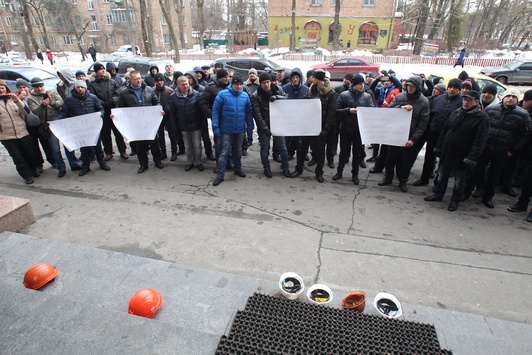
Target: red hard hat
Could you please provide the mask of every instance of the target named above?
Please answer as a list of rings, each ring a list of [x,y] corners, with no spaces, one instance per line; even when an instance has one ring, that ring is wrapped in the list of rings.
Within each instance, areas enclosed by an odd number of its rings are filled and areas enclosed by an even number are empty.
[[[162,304],[162,297],[159,291],[148,288],[141,290],[137,292],[132,296],[130,300],[128,309],[128,313],[148,318],[152,318],[161,306]]]
[[[38,289],[54,279],[58,272],[52,265],[45,263],[40,263],[34,265],[28,269],[24,277],[23,283],[26,288],[33,289]]]

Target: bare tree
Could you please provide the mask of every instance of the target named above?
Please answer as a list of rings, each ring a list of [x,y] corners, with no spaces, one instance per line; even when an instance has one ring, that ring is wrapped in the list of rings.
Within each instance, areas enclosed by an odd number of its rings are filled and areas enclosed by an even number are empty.
[[[142,36],[146,53],[147,56],[150,57],[152,56],[152,49],[151,44],[148,37],[148,32],[152,32],[153,26],[149,26],[148,21],[149,16],[147,7],[146,0],[139,0],[139,5],[141,21],[141,28]]]
[[[339,41],[341,32],[340,15],[341,4],[341,0],[335,0],[335,13],[334,20],[333,41],[333,51],[338,51],[339,49]]]
[[[183,10],[184,4],[182,0],[174,0],[174,5],[175,11],[177,15],[179,32],[179,37],[181,45],[181,48],[185,48],[184,26]]]
[[[172,19],[165,6],[164,2],[163,1],[165,0],[158,0],[164,17],[168,26],[171,45],[175,52],[174,57],[174,62],[180,63],[180,58],[179,49],[176,36],[173,27],[172,23]]]
[[[296,33],[295,35],[296,27],[295,23],[296,9],[296,0],[292,0],[292,4],[291,23],[290,44],[290,52],[294,52],[295,50],[296,43],[295,39]]]
[[[197,8],[197,14],[196,18],[198,18],[198,24],[197,29],[199,33],[199,42],[200,48],[204,48],[203,38],[205,33],[205,26],[204,5],[204,0],[196,0]]]

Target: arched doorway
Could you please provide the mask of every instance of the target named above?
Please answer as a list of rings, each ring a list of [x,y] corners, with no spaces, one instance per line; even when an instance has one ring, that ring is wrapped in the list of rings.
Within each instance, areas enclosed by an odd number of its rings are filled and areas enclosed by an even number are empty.
[[[328,34],[328,44],[332,44],[334,39],[334,31],[335,25],[334,21],[330,24]]]
[[[363,24],[362,24],[359,30],[359,34],[358,43],[360,45],[376,45],[377,40],[378,36],[378,28],[376,24],[372,22],[367,22]]]
[[[307,39],[316,39],[318,38],[318,34],[322,29],[321,24],[316,20],[309,20],[304,26],[305,33]]]

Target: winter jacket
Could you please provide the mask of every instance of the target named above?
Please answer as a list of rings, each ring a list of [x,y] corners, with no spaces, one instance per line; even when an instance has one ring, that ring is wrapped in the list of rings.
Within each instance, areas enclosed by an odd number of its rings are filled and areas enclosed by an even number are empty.
[[[28,106],[29,106],[31,111],[39,117],[41,124],[45,123],[52,120],[59,112],[64,103],[63,99],[60,96],[55,90],[50,89],[41,94],[36,94],[33,89],[27,99]],[[51,104],[46,106],[42,104],[42,97],[44,93],[52,97],[53,101]]]
[[[71,92],[75,87],[74,88],[74,83],[76,79],[73,74],[71,69],[67,68],[63,68],[56,71],[59,73],[64,77],[67,82],[66,83],[62,80],[61,79],[57,85],[57,91],[59,94],[63,99],[63,100],[68,96],[69,96]]]
[[[337,102],[337,111],[340,122],[340,129],[345,132],[355,133],[359,133],[358,119],[356,114],[350,113],[350,108],[367,107],[374,107],[374,105],[371,96],[367,93],[363,91],[359,92],[353,89],[351,85],[349,90],[341,93],[338,97]]]
[[[146,85],[147,85],[152,88],[156,87],[155,86],[155,81],[154,76],[156,75],[151,73],[152,69],[157,69],[157,73],[159,72],[159,68],[157,66],[153,65],[152,65],[149,70],[149,73],[145,75],[145,76],[143,79]]]
[[[296,68],[292,69],[291,74],[291,76],[295,74],[300,76],[300,85],[296,87],[291,83],[286,84],[282,86],[283,91],[287,94],[289,99],[300,99],[304,97],[307,93],[308,91],[308,87],[302,83],[303,79],[303,75],[300,69],[296,67]]]
[[[116,65],[112,62],[107,62],[106,65],[106,70],[110,75],[112,79],[116,81],[119,87],[121,87],[123,84],[124,80],[118,74],[118,69]],[[114,69],[117,70],[115,74],[112,74],[110,71]]]
[[[132,89],[131,84],[129,84],[120,91],[118,100],[117,107],[136,107],[140,106],[139,102],[135,93]],[[142,106],[155,106],[160,104],[160,103],[153,89],[144,83],[141,84],[142,90]]]
[[[434,151],[441,159],[441,164],[452,169],[465,170],[469,167],[475,167],[481,154],[484,149],[488,135],[489,125],[489,117],[478,105],[466,111],[461,107],[452,112],[449,118],[445,123],[435,147]]]
[[[104,78],[98,78],[97,73],[92,73],[89,77],[89,83],[88,88],[91,93],[97,96],[100,101],[100,103],[104,108],[105,112],[105,116],[109,117],[112,108],[115,108],[118,101],[118,93],[119,87],[116,81],[111,78],[110,74],[106,72]]]
[[[327,135],[330,129],[334,129],[336,110],[337,112],[337,99],[338,95],[336,93],[332,88],[331,82],[326,77],[324,86],[321,90],[316,84],[312,84],[304,98],[307,99],[320,99],[322,112],[321,116],[322,120],[322,129],[319,135]]]
[[[20,107],[16,103],[11,100],[0,100],[0,141],[16,139],[21,139],[29,134],[26,128],[26,123],[24,119],[26,115],[26,111]]]
[[[163,88],[158,88],[157,85],[154,89],[154,92],[158,99],[162,107],[164,112],[165,112],[162,123],[165,124],[168,122],[170,116],[169,113],[170,109],[169,108],[169,101],[170,95],[174,94],[173,93],[173,90],[166,86],[161,87]]]
[[[206,78],[206,75],[204,71],[200,66],[197,66],[193,68],[194,74],[194,78],[195,76],[197,80],[197,77],[195,75],[196,72],[200,72],[202,76],[202,78],[198,80],[198,84],[204,86],[204,87],[208,85],[210,79]]]
[[[334,86],[334,91],[339,95],[344,92],[349,90],[350,86],[351,85],[346,85],[342,83],[342,84],[335,87]]]
[[[248,94],[243,90],[236,92],[230,85],[228,88],[223,90],[217,95],[212,108],[212,123],[213,129],[219,128],[220,132],[229,133],[240,133],[253,130],[254,126],[250,99]]]
[[[244,83],[244,88],[250,97],[257,89],[260,85],[259,83],[259,79],[258,77],[254,80],[252,80],[248,78]]]
[[[190,76],[193,78],[194,84],[190,86],[195,90],[201,93],[205,90],[205,86],[199,84],[199,82],[195,75],[194,71],[190,71],[185,74]]]
[[[412,105],[413,107],[409,136],[409,140],[416,142],[418,141],[427,128],[429,117],[429,103],[427,98],[422,95],[422,79],[418,76],[414,76],[412,79],[416,85],[417,91],[413,94],[409,94],[407,91],[403,92],[396,97],[389,106],[389,108],[399,108],[405,105]]]
[[[286,99],[287,97],[283,94],[281,89],[276,85],[271,85],[271,88],[269,92],[264,91],[260,86],[251,97],[252,108],[253,112],[253,117],[255,121],[257,128],[257,132],[265,134],[271,137],[270,113],[269,108],[270,101],[270,97],[274,96],[278,99]]]
[[[503,150],[515,154],[520,151],[526,143],[527,136],[530,125],[530,120],[528,112],[515,104],[509,108],[505,108],[503,102],[499,104],[493,105],[489,105],[485,111],[488,115],[490,120],[490,125],[486,147],[489,151],[498,150]]]
[[[66,98],[63,106],[59,114],[52,119],[55,120],[71,117],[83,115],[100,111],[101,111],[103,115],[103,108],[98,98],[87,90],[83,96],[78,95],[75,90]]]
[[[377,104],[376,107],[382,107],[384,101],[391,91],[402,86],[401,82],[394,76],[389,76],[390,80],[392,81],[392,85],[386,89],[384,86],[377,86],[380,82],[381,78],[379,77],[374,80],[370,86],[370,89],[374,91],[375,96],[377,100]]]
[[[190,87],[186,95],[184,95],[178,90],[170,95],[169,100],[169,125],[176,131],[178,126],[181,132],[190,132],[202,129],[203,128],[203,121],[199,107],[199,101],[200,93]]]
[[[445,124],[451,113],[462,106],[462,99],[460,94],[451,97],[448,93],[437,96],[433,99],[430,104],[430,130],[434,132],[440,132]]]
[[[389,104],[394,100],[396,96],[400,94],[402,92],[402,88],[396,88],[389,93],[382,105],[383,108],[388,108]]]
[[[225,89],[227,85],[223,86],[216,80],[208,84],[205,88],[204,92],[201,94],[199,102],[200,104],[200,110],[203,116],[204,120],[211,119],[212,117],[212,109],[215,99],[219,92]]]

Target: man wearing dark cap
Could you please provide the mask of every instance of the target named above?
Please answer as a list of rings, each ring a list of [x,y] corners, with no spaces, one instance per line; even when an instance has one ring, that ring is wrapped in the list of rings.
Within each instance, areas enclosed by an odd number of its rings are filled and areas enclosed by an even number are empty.
[[[46,89],[43,82],[40,78],[36,77],[31,80],[31,84],[33,89],[27,100],[30,110],[40,118],[41,124],[41,134],[48,139],[54,159],[57,165],[58,173],[58,177],[62,177],[66,175],[66,166],[61,153],[61,143],[49,129],[48,121],[51,121],[59,112],[64,103],[60,95],[54,89]],[[65,153],[72,171],[81,170],[82,168],[79,164],[73,150],[72,152],[64,148]]]
[[[448,84],[447,89],[447,93],[436,97],[430,102],[430,116],[428,128],[421,138],[417,143],[415,148],[419,153],[426,141],[425,157],[421,177],[417,180],[413,182],[413,186],[423,186],[428,184],[435,167],[436,157],[434,151],[435,146],[445,123],[450,116],[452,112],[461,107],[462,103],[460,92],[462,88],[462,82],[458,79],[451,79]]]
[[[521,186],[521,194],[517,203],[506,208],[511,212],[527,211],[531,195],[532,197],[532,133],[530,132],[522,150],[525,158],[524,163],[524,169]],[[530,120],[532,117],[532,90],[525,91],[525,93],[522,101],[517,104],[528,112]],[[525,220],[532,223],[532,210]]]
[[[309,87],[313,84],[313,79],[316,71],[314,70],[308,70],[306,74],[306,80],[305,84],[308,88]]]
[[[480,103],[479,103],[482,110],[485,111],[488,105],[492,104],[492,103],[496,102],[497,88],[495,85],[491,84],[485,86],[482,90]]]
[[[351,78],[352,82],[349,91],[342,92],[337,100],[337,115],[340,121],[340,154],[337,172],[333,177],[335,181],[341,179],[344,168],[349,159],[351,150],[353,151],[352,168],[352,181],[355,185],[359,185],[358,171],[359,173],[359,164],[361,151],[360,147],[362,145],[358,123],[357,112],[357,107],[374,107],[373,101],[371,97],[364,89],[364,78],[360,73]]]
[[[343,92],[349,90],[352,82],[352,79],[354,75],[353,73],[348,73],[344,76],[342,84],[337,86],[334,88],[335,92],[339,95]]]
[[[525,145],[529,130],[530,122],[529,113],[517,105],[520,94],[519,90],[511,88],[506,90],[500,104],[489,105],[485,112],[488,114],[490,121],[490,126],[487,143],[480,157],[477,165],[470,175],[468,179],[464,193],[464,199],[469,198],[480,175],[488,164],[490,167],[488,171],[486,184],[482,200],[485,206],[489,208],[495,208],[492,199],[495,194],[495,187],[506,164],[509,158],[521,151]]]
[[[204,79],[206,83],[206,86],[211,80],[212,76],[210,71],[211,69],[209,65],[204,65],[200,67],[203,71],[205,75]]]
[[[171,144],[171,160],[174,161],[177,159],[177,133],[169,123],[169,100],[170,96],[173,92],[173,90],[165,85],[164,75],[161,72],[154,75],[155,83],[154,91],[164,111],[164,116],[158,131],[158,138],[161,154],[161,160],[168,159],[167,154],[165,134],[165,127],[168,132]]]
[[[270,179],[272,176],[269,159],[270,142],[272,135],[270,121],[270,110],[269,105],[276,100],[286,98],[278,86],[271,84],[271,76],[267,73],[263,73],[259,76],[260,86],[251,97],[253,116],[256,124],[259,139],[261,160],[264,170],[264,175]],[[291,177],[289,169],[288,152],[287,152],[285,140],[283,136],[273,136],[273,140],[277,147],[281,158],[281,168],[285,177]]]
[[[300,68],[297,67],[292,69],[290,73],[290,82],[282,86],[283,91],[287,94],[289,99],[301,99],[307,94],[308,88],[303,82],[303,76],[302,72]],[[301,137],[285,137],[287,149],[289,154],[289,158],[292,159],[301,143]]]
[[[111,131],[113,132],[118,150],[122,159],[127,159],[130,157],[126,152],[126,146],[123,137],[110,118],[111,113],[111,109],[116,107],[118,100],[118,93],[119,87],[116,81],[111,78],[110,74],[106,72],[104,65],[100,63],[96,63],[93,68],[96,71],[90,75],[88,88],[91,93],[97,96],[104,109],[103,124],[101,134],[101,138],[105,155],[105,160],[108,161],[113,158],[113,145]]]
[[[62,107],[61,112],[53,119],[55,120],[78,116],[103,111],[103,108],[100,103],[98,98],[87,90],[87,85],[85,81],[81,80],[78,80],[73,83],[75,88],[71,94],[66,97],[64,106]],[[103,151],[101,147],[100,138],[95,146],[89,147],[82,147],[81,149],[82,170],[79,172],[79,176],[83,176],[90,172],[90,156],[95,153],[96,157],[101,169],[105,171],[112,170],[106,163]]]
[[[216,74],[216,80],[211,81],[205,88],[204,92],[200,96],[199,101],[199,105],[203,120],[202,139],[204,143],[205,153],[209,160],[217,160],[220,152],[217,143],[218,137],[214,134],[215,150],[215,157],[213,154],[212,144],[210,140],[208,128],[209,120],[212,120],[212,109],[215,99],[219,92],[228,87],[228,72],[224,69],[219,69]]]
[[[157,65],[152,65],[149,69],[149,73],[145,75],[145,76],[143,79],[144,83],[150,87],[153,88],[155,87],[155,78],[154,80],[155,74],[159,73],[159,69]]]
[[[247,175],[243,172],[241,160],[242,156],[242,142],[245,137],[247,131],[254,128],[251,104],[248,94],[243,89],[243,80],[239,75],[235,75],[232,79],[231,85],[217,94],[212,109],[212,125],[215,136],[218,136],[220,150],[220,154],[218,158],[217,171],[213,186],[217,186],[224,181],[225,172],[229,155],[231,155],[234,163],[234,174],[243,178]]]
[[[113,62],[107,62],[106,65],[106,70],[110,75],[112,79],[116,81],[119,87],[121,87],[122,86],[124,81],[118,73],[118,69],[115,63]]]
[[[313,144],[313,154],[317,164],[315,169],[316,179],[319,183],[324,183],[323,172],[323,168],[325,160],[325,148],[328,131],[333,128],[337,107],[336,101],[338,96],[332,88],[330,81],[326,77],[326,73],[322,70],[317,70],[314,75],[314,82],[309,89],[305,97],[307,99],[320,99],[322,109],[321,120],[321,133],[317,136],[305,136],[301,138],[301,144],[297,152],[297,165],[295,170],[292,174],[293,177],[297,177],[303,173],[305,157],[308,152],[310,145]]]
[[[480,94],[475,91],[470,91],[462,96],[462,107],[452,112],[446,121],[440,135],[434,150],[436,155],[440,157],[440,162],[438,172],[438,181],[434,189],[434,194],[424,198],[425,201],[442,201],[446,191],[451,172],[453,172],[455,180],[453,191],[448,209],[450,211],[456,210],[464,192],[468,172],[475,167],[485,146],[488,134],[489,126],[489,118],[486,113],[481,110],[479,104]]]

